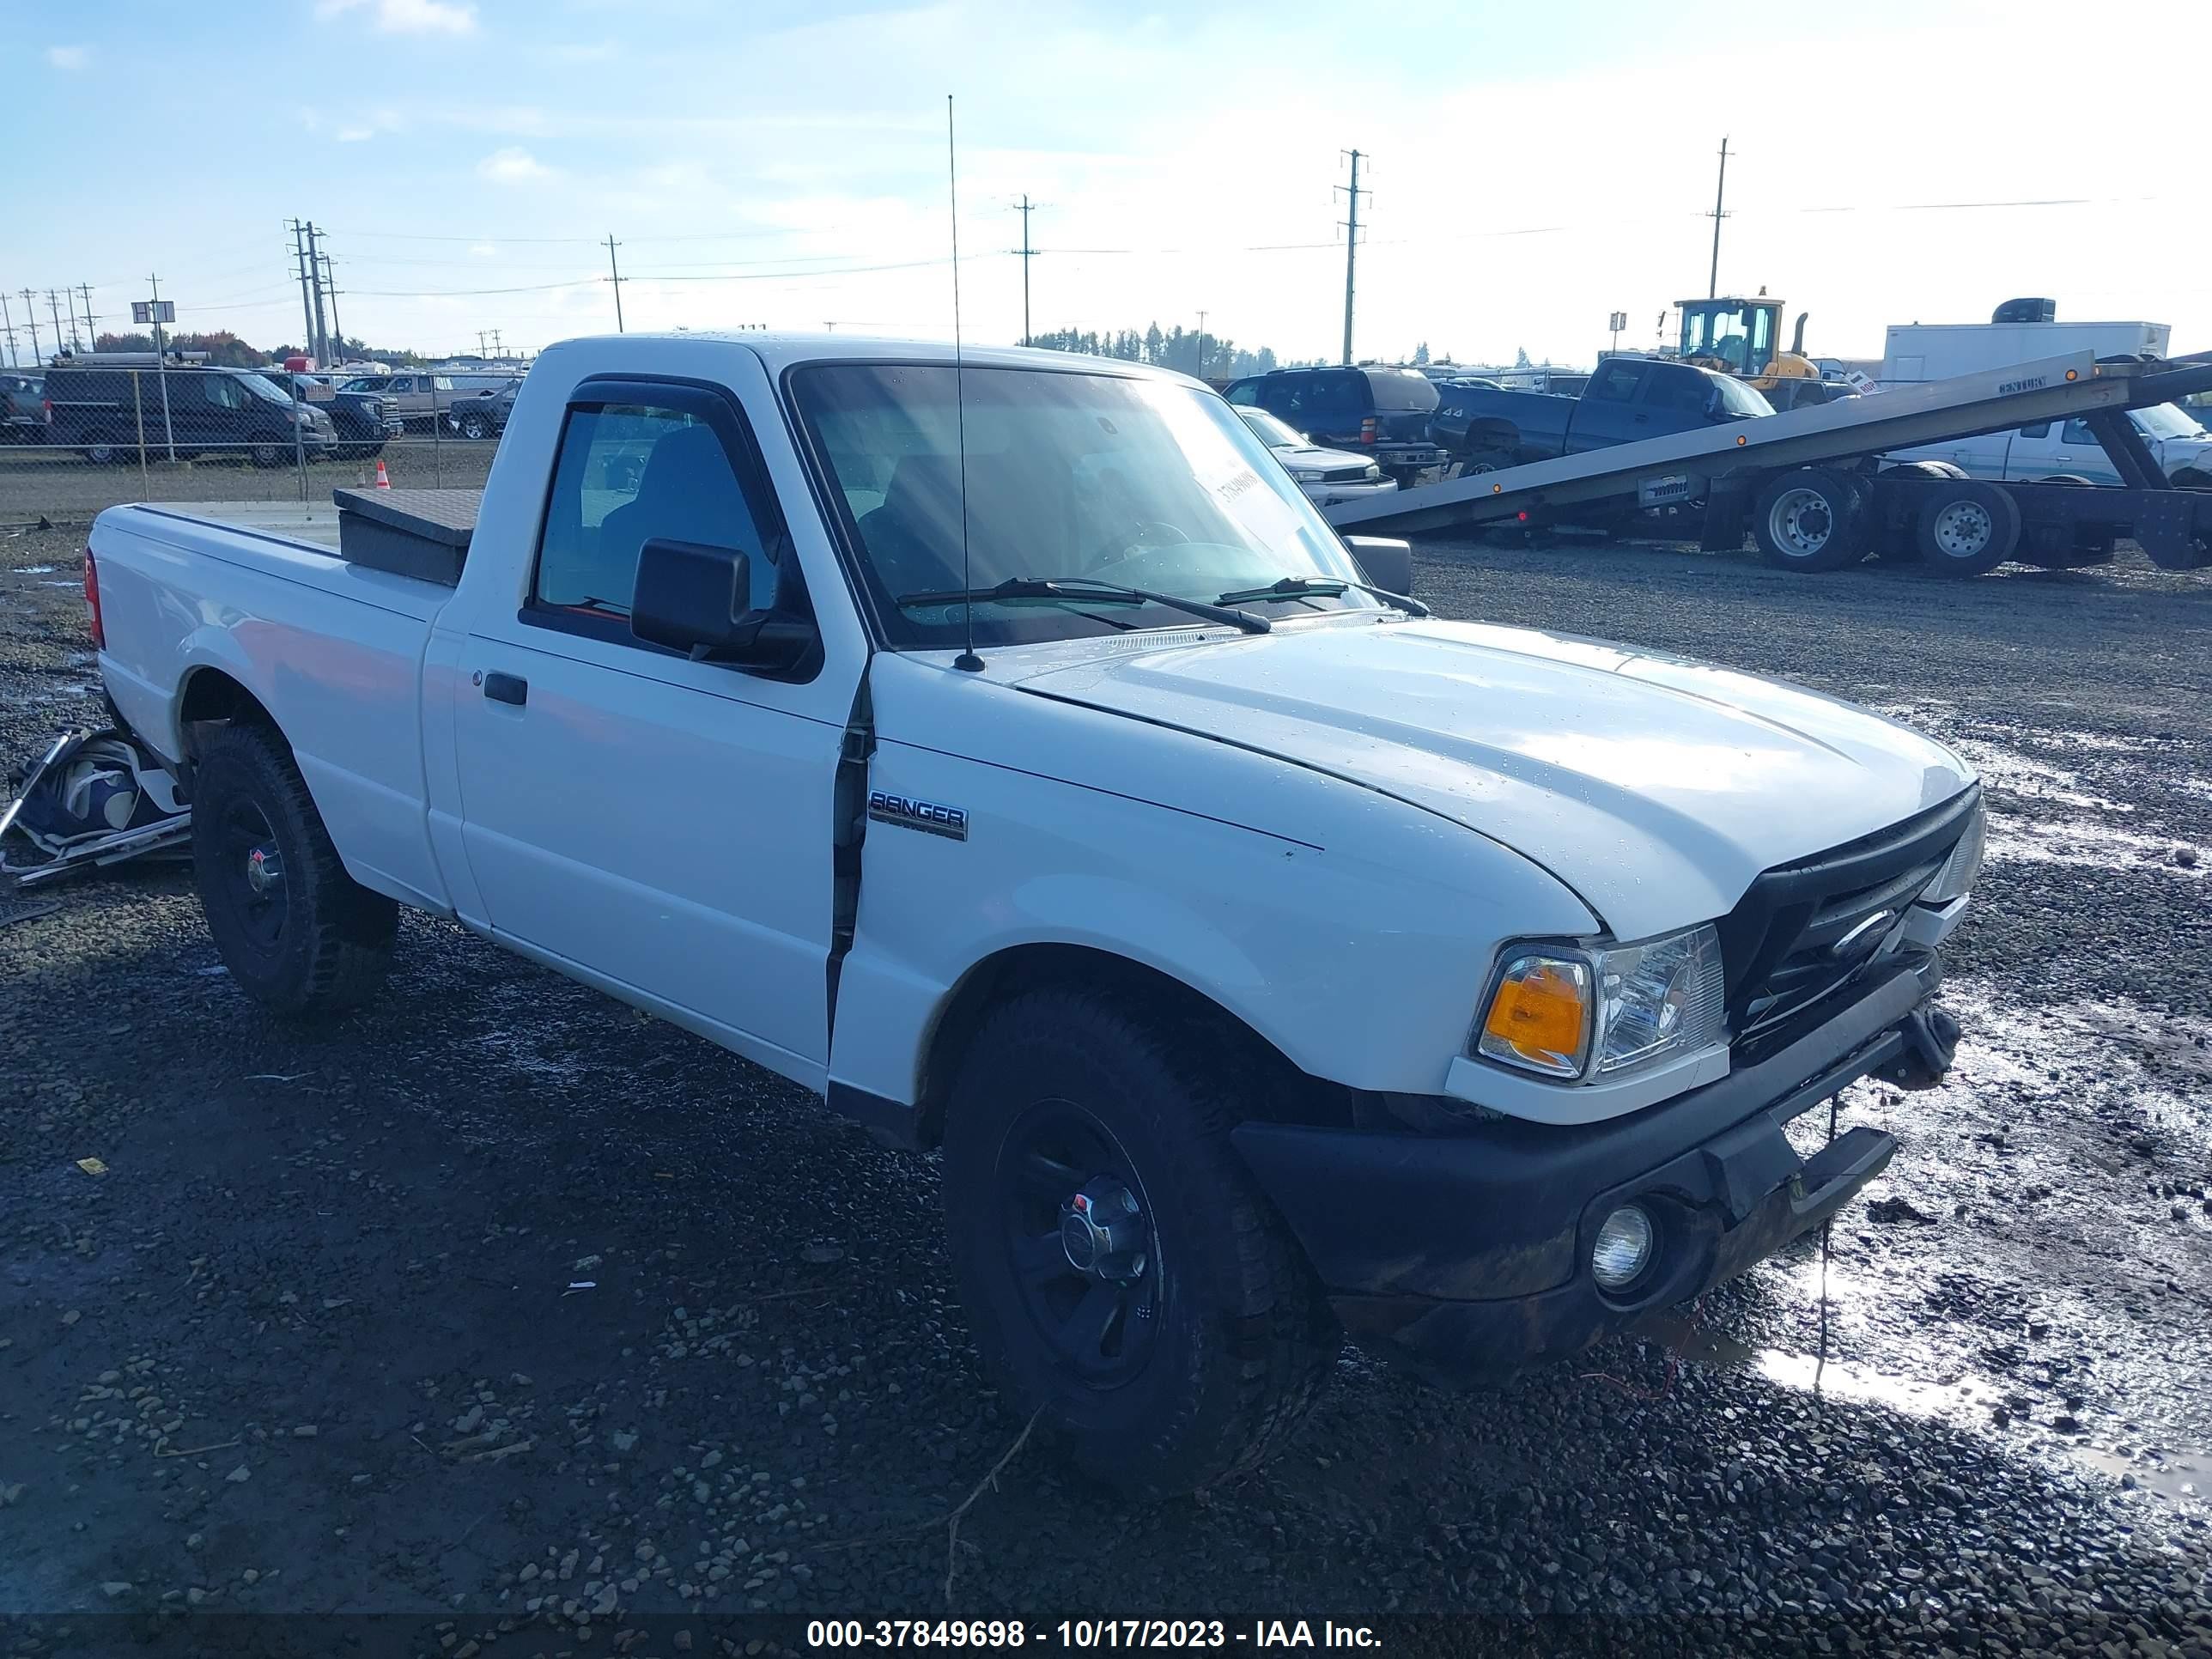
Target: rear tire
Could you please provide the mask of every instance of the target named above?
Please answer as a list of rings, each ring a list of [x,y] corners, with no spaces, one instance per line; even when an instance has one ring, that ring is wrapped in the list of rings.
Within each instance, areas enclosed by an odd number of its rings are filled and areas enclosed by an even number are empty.
[[[1954,482],[1929,493],[1917,520],[1917,540],[1923,563],[1931,570],[1946,576],[1966,577],[1984,574],[2015,556],[2021,536],[2021,516],[2018,505],[2006,491],[1989,483],[1972,479]]]
[[[1246,1115],[1249,1071],[1222,1060],[1220,1034],[1135,991],[1116,998],[1070,986],[1023,991],[988,1016],[971,1042],[950,1100],[944,1142],[944,1190],[952,1259],[979,1351],[1016,1412],[1040,1417],[1086,1474],[1134,1496],[1154,1498],[1207,1487],[1257,1464],[1310,1406],[1342,1340],[1309,1265],[1229,1143],[1230,1130]],[[1085,1230],[1100,1216],[1115,1234],[1110,1249]],[[1096,1249],[1096,1267],[1079,1272],[1072,1255]],[[1060,1226],[1075,1227],[1076,1246],[1064,1243]]]
[[[195,880],[218,955],[242,990],[274,1012],[294,1016],[334,1012],[356,1006],[373,994],[386,975],[396,934],[398,908],[392,900],[359,885],[347,874],[287,747],[268,726],[234,723],[219,728],[201,750],[194,772],[191,832]]]
[[[480,441],[490,436],[490,428],[485,418],[478,414],[471,413],[463,417],[459,426],[460,436],[471,441]]]
[[[1787,471],[1771,481],[1761,492],[1753,514],[1753,538],[1762,555],[1777,568],[1808,572],[1826,572],[1861,562],[1866,554],[1864,501],[1856,479],[1827,467]]]

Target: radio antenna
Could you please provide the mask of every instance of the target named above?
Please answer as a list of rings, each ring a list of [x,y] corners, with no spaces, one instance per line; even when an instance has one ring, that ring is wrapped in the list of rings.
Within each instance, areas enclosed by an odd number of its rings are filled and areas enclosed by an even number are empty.
[[[952,94],[947,94],[948,185],[951,210],[957,434],[963,569],[961,585],[964,595],[972,592],[965,468],[964,428],[964,375],[961,327],[957,237],[957,161]],[[963,598],[963,609],[966,622],[966,647],[954,662],[955,668],[967,672],[981,672],[986,665],[975,651],[973,598]]]

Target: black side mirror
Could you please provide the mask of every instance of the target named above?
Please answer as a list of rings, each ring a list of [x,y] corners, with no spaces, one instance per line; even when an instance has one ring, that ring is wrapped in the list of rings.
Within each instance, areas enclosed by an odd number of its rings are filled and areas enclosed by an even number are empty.
[[[817,642],[811,622],[776,610],[750,609],[750,562],[748,554],[735,549],[656,538],[646,540],[640,551],[631,605],[630,632],[641,641],[687,652],[694,658],[770,671],[788,671],[799,665]]]
[[[1413,581],[1413,556],[1410,542],[1399,538],[1351,535],[1341,538],[1369,585],[1389,592],[1411,597]]]

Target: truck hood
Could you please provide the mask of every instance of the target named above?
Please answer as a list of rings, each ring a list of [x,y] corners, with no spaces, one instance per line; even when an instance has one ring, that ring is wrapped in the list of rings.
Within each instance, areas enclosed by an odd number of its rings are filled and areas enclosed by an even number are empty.
[[[1682,659],[1533,629],[1433,621],[1297,624],[1265,635],[1092,659],[1019,677],[1020,689],[1253,749],[1393,797],[1494,839],[1547,869],[1575,890],[1621,939],[1645,937],[1725,915],[1759,872],[1865,836],[1954,797],[1972,780],[1971,769],[1942,745],[1885,718],[1808,690]]]

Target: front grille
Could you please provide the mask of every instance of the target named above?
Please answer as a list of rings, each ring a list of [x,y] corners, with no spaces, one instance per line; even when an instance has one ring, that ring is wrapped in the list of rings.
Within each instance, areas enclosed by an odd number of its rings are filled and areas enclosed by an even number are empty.
[[[1328,483],[1346,483],[1362,481],[1366,476],[1366,466],[1363,465],[1358,466],[1331,469],[1322,471],[1322,481]]]
[[[1911,905],[1937,874],[1974,817],[1980,791],[1977,784],[1950,801],[1872,836],[1761,874],[1719,927],[1728,982],[1729,1031],[1739,1063],[1750,1063],[1784,1045],[1818,1017],[1818,1008],[1852,984],[1885,951],[1905,922]]]

